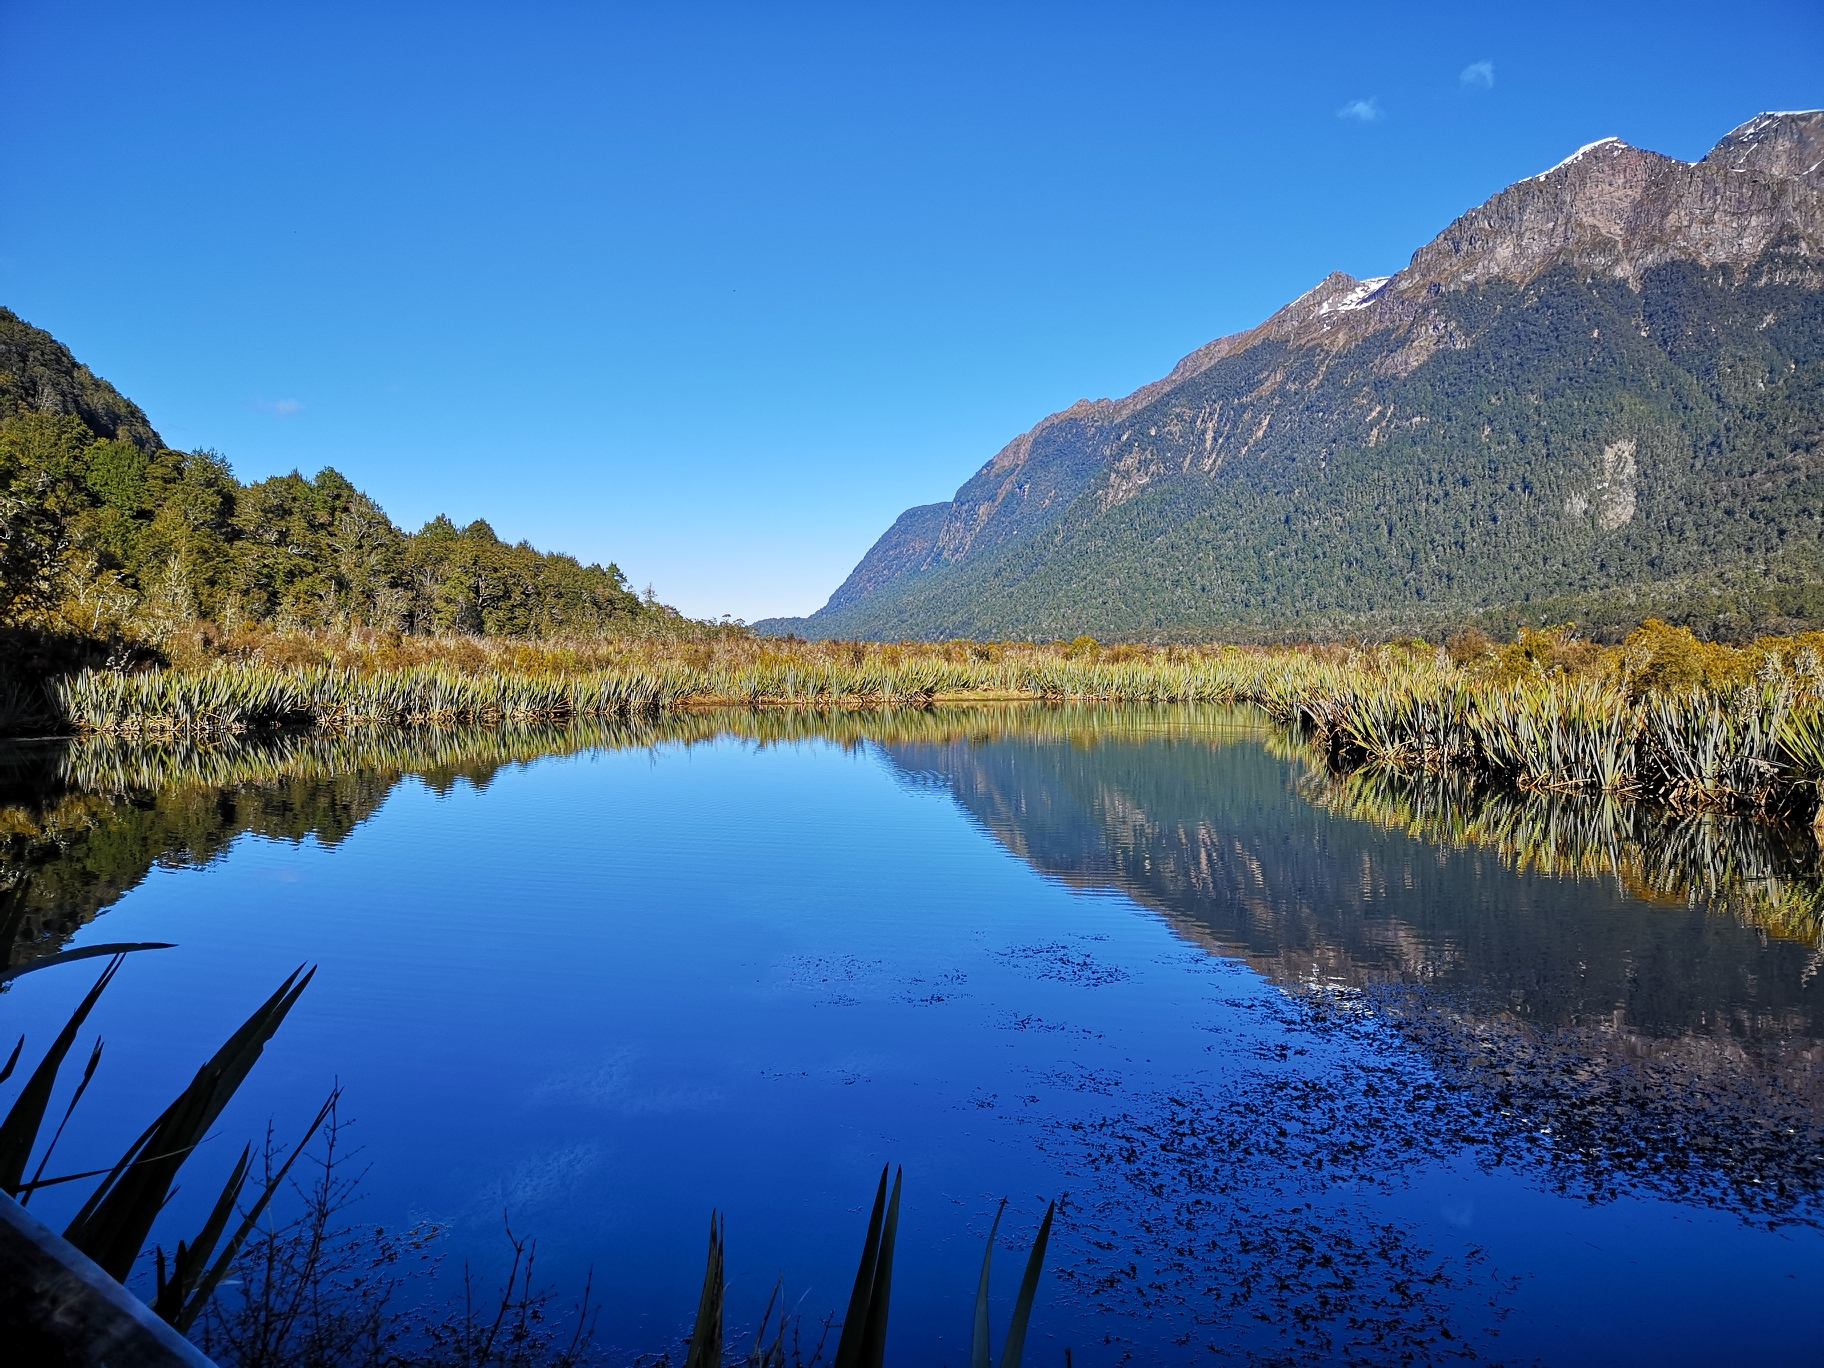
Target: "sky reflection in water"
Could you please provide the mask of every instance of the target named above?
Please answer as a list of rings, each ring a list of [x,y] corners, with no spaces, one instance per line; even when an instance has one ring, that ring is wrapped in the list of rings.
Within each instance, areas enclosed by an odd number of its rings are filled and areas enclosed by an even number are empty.
[[[1817,1193],[1824,1181],[1815,878],[1803,842],[1710,826],[1667,831],[1638,814],[1495,812],[1484,799],[1408,786],[1338,786],[1244,713],[1181,709],[1000,712],[832,723],[696,719],[646,733],[471,741],[439,755],[361,746],[185,760],[129,803],[94,797],[121,757],[27,758],[9,771],[10,864],[28,875],[51,944],[59,917],[108,908],[72,940],[170,939],[181,948],[132,961],[96,1014],[109,1051],[65,1163],[107,1162],[263,992],[302,960],[323,966],[188,1181],[181,1209],[270,1114],[288,1131],[339,1078],[371,1164],[365,1216],[449,1220],[456,1256],[493,1257],[502,1213],[538,1238],[545,1271],[568,1286],[591,1264],[610,1304],[606,1338],[629,1351],[663,1346],[693,1309],[708,1208],[727,1211],[735,1319],[755,1317],[778,1273],[810,1314],[841,1305],[881,1162],[907,1166],[891,1353],[901,1363],[963,1363],[980,1241],[1003,1193],[1009,1244],[1027,1241],[1048,1196],[1069,1191],[1027,1362],[1199,1362],[1216,1348],[1265,1356],[1692,1363],[1775,1355],[1813,1362],[1824,1339]],[[2,1021],[41,1044],[92,976],[71,968],[26,977],[5,994]],[[1646,871],[1647,855],[1702,846],[1709,881]],[[1598,844],[1621,875],[1560,876]],[[1019,1273],[1001,1258],[997,1327]]]

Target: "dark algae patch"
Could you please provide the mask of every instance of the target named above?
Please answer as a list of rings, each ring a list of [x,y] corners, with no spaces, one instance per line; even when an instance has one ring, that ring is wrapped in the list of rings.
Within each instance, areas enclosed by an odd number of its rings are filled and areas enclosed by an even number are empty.
[[[1818,1226],[1824,1183],[1823,1071],[1815,1042],[1778,1042],[1751,1053],[1725,1036],[1646,1041],[1624,1039],[1592,1027],[1536,1028],[1491,1017],[1475,1018],[1433,1006],[1417,991],[1374,993],[1375,1005],[1450,1084],[1436,1089],[1438,1115],[1449,1117],[1482,1162],[1526,1165],[1555,1191],[1596,1203],[1636,1194],[1716,1209],[1771,1228],[1790,1223]]]
[[[1121,982],[1131,977],[1127,970],[1119,966],[1098,961],[1094,955],[1078,947],[1058,942],[1011,947],[1001,953],[1001,958],[1017,970],[1034,978],[1088,987],[1099,987]]]
[[[1068,1213],[1078,1255],[1060,1274],[1088,1298],[1172,1326],[1177,1347],[1261,1362],[1340,1360],[1420,1362],[1489,1358],[1513,1283],[1473,1242],[1440,1245],[1414,1222],[1389,1220],[1383,1204],[1362,1198],[1399,1187],[1421,1169],[1452,1158],[1464,1145],[1467,1113],[1448,1100],[1429,1067],[1354,1003],[1348,1016],[1293,998],[1262,997],[1230,1004],[1260,1019],[1249,1024],[1266,1037],[1286,1030],[1309,1038],[1281,1067],[1259,1067],[1251,1049],[1233,1074],[1124,1098],[1122,1109],[1051,1124],[1046,1143],[1069,1169],[1073,1197]]]
[[[1095,1300],[1190,1325],[1181,1343],[1258,1362],[1341,1360],[1417,1362],[1501,1358],[1498,1333],[1520,1279],[1474,1242],[1442,1243],[1415,1222],[1390,1221],[1364,1194],[1393,1192],[1440,1168],[1506,1169],[1558,1194],[1594,1204],[1641,1197],[1708,1207],[1765,1227],[1818,1224],[1824,1181],[1824,1138],[1812,1109],[1774,1074],[1737,1074],[1685,1049],[1616,1060],[1578,1031],[1492,1030],[1430,1005],[1421,991],[1364,994],[1345,990],[1267,996],[1227,1004],[1254,1015],[1263,1031],[1292,1038],[1283,1067],[1257,1067],[1261,1051],[1247,1051],[1239,1071],[1215,1080],[1124,1098],[1123,1109],[1050,1124],[1046,1143],[1068,1167],[1073,1196],[1068,1216],[1078,1255],[1061,1274]],[[1108,1096],[1105,1079],[1044,1079],[1082,1094]]]

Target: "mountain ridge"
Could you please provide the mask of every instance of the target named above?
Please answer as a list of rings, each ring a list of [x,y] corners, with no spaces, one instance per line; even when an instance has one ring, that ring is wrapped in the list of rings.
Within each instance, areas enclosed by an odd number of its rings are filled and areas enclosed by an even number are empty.
[[[1700,160],[1688,163],[1608,137],[1586,145],[1546,171],[1512,184],[1452,221],[1393,276],[1361,281],[1337,271],[1251,329],[1219,338],[1188,354],[1165,376],[1120,399],[1081,400],[1015,437],[946,500],[903,512],[816,614],[758,622],[758,630],[824,636],[1023,635],[1097,630],[1114,635],[1323,634],[1503,611],[1515,604],[1692,582],[1693,568],[1645,567],[1651,573],[1534,575],[1514,598],[1469,574],[1447,594],[1339,592],[1322,612],[1289,611],[1249,592],[1225,615],[1216,588],[1199,597],[1163,591],[1189,567],[1155,545],[1149,584],[1127,576],[1128,612],[1111,603],[1073,613],[1064,601],[1105,568],[1096,525],[1152,487],[1177,487],[1172,517],[1223,534],[1211,515],[1243,484],[1278,478],[1263,459],[1324,468],[1324,450],[1380,446],[1395,419],[1417,427],[1442,416],[1403,406],[1400,394],[1436,357],[1499,346],[1495,369],[1525,370],[1503,311],[1584,312],[1572,297],[1579,289],[1611,294],[1582,336],[1636,331],[1651,298],[1663,337],[1754,295],[1781,308],[1757,316],[1763,333],[1797,300],[1804,334],[1781,354],[1794,376],[1805,358],[1798,426],[1817,416],[1813,362],[1824,320],[1816,306],[1824,281],[1824,110],[1758,115],[1727,134]],[[1743,415],[1741,403],[1669,391],[1716,386],[1717,359],[1685,341],[1661,349],[1670,367],[1604,344],[1611,372],[1595,406],[1611,410],[1634,394],[1650,407],[1681,406],[1693,451]],[[1594,460],[1598,483],[1651,483],[1679,462],[1653,442],[1621,431],[1577,460]],[[1635,517],[1614,521],[1624,500],[1572,489],[1557,500],[1604,535],[1620,533]],[[1167,418],[1168,439],[1134,442],[1127,420],[1156,409]],[[1326,427],[1287,407],[1293,393],[1333,401]],[[1701,324],[1740,353],[1740,327]],[[1352,394],[1332,393],[1337,365],[1360,381]],[[1587,405],[1559,415],[1574,428],[1600,417]],[[1412,472],[1384,460],[1380,477],[1398,482]],[[1245,548],[1258,560],[1275,549],[1255,535]],[[1347,410],[1357,398],[1368,426],[1352,428]],[[1124,527],[1120,535],[1143,543],[1156,528]],[[1562,362],[1578,333],[1555,338]],[[1817,538],[1810,528],[1803,540],[1809,567]],[[1761,453],[1777,464],[1797,447]],[[1332,491],[1360,502],[1364,489]],[[1807,595],[1816,574],[1799,570]],[[1051,533],[1052,554],[1035,545]]]

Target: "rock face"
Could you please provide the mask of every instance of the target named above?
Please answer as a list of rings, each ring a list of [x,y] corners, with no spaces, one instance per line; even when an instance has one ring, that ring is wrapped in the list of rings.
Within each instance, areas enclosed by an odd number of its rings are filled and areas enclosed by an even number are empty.
[[[907,510],[814,616],[760,624],[814,635],[1158,637],[1328,635],[1564,614],[1599,624],[1659,612],[1724,632],[1824,615],[1824,111],[1760,115],[1692,164],[1604,138],[1459,217],[1391,278],[1359,281],[1337,272],[1254,328],[1200,347],[1164,378],[1120,400],[1081,401],[1014,439],[946,502]]]

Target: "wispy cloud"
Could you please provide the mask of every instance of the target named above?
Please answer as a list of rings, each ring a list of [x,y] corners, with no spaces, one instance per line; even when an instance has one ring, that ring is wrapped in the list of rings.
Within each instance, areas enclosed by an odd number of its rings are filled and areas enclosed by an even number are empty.
[[[1337,118],[1351,119],[1366,123],[1379,120],[1383,116],[1383,112],[1376,98],[1371,98],[1351,100],[1337,111]]]
[[[293,398],[286,398],[275,400],[268,400],[264,398],[258,398],[253,401],[256,408],[280,417],[289,417],[297,415],[305,410],[303,402]]]
[[[1492,89],[1495,83],[1493,61],[1483,60],[1471,64],[1463,69],[1460,75],[1460,86],[1465,89]]]

